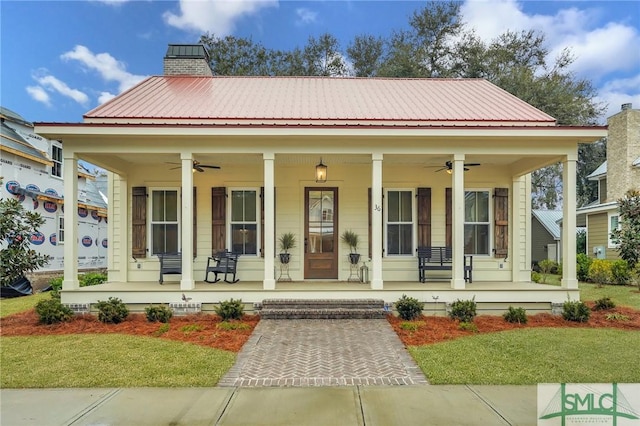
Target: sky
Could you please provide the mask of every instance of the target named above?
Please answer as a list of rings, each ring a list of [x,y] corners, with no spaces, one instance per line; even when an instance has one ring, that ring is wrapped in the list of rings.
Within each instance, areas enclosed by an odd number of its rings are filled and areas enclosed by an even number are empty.
[[[407,29],[410,15],[427,4],[423,1],[373,1],[193,0],[163,1],[141,0],[29,1],[0,0],[0,104],[32,122],[81,122],[84,114],[151,75],[161,75],[163,59],[169,43],[196,43],[203,33],[249,37],[269,48],[287,50],[305,45],[309,37],[329,33],[338,38],[343,52],[356,35],[368,34],[387,38],[395,30]],[[536,30],[543,33],[552,58],[568,47],[577,58],[570,68],[576,77],[589,79],[597,92],[597,99],[607,107],[600,122],[619,111],[622,103],[632,103],[635,108],[640,108],[640,0],[614,1],[560,1],[464,0],[462,4],[463,20],[487,42],[506,31]]]

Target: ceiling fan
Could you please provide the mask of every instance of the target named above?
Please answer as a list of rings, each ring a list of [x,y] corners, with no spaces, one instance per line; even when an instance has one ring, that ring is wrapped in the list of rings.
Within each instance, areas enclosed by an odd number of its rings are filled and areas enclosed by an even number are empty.
[[[222,168],[220,166],[203,164],[195,160],[193,160],[193,165],[192,167],[194,171],[203,172],[205,168],[214,169],[218,169]],[[172,170],[181,168],[181,166],[180,166],[176,167],[170,169]],[[168,162],[167,164],[181,164],[179,163],[172,163]]]
[[[440,169],[435,170],[435,172],[438,172],[446,169],[447,173],[451,174],[452,172],[453,163],[450,161],[446,161],[444,166],[439,168]],[[478,166],[482,164],[478,163],[464,163],[464,171],[468,171],[469,169],[468,167]],[[438,166],[432,166],[435,167],[440,167]]]

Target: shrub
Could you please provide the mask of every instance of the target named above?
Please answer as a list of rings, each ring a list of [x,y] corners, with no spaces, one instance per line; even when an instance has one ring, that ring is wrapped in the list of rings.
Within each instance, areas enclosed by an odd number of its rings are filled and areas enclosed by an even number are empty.
[[[129,313],[128,309],[124,303],[118,298],[111,297],[106,301],[98,301],[96,307],[98,310],[98,320],[105,323],[117,324],[125,320]]]
[[[244,307],[241,299],[235,300],[233,298],[228,301],[222,301],[219,306],[217,306],[214,308],[217,315],[220,316],[223,321],[226,321],[234,319],[240,319],[243,315],[243,311]]]
[[[579,253],[576,258],[577,264],[577,279],[584,282],[589,279],[589,268],[593,260],[587,255],[583,253]]]
[[[589,280],[597,284],[604,284],[612,282],[612,276],[611,267],[612,263],[606,260],[602,259],[594,259],[591,263],[589,270]]]
[[[630,320],[629,316],[625,315],[621,313],[610,313],[605,316],[605,319],[609,321],[619,321],[623,322],[628,321]]]
[[[164,323],[154,332],[154,336],[158,337],[165,333],[169,331],[170,327],[171,326],[167,323]]]
[[[558,264],[554,261],[549,259],[545,259],[541,261],[540,260],[539,265],[542,276],[542,282],[546,283],[547,275],[557,272]]]
[[[508,310],[502,315],[506,322],[513,323],[526,324],[528,320],[525,309],[521,307],[515,308],[513,306],[509,306]]]
[[[562,315],[565,320],[576,322],[588,322],[590,315],[590,310],[587,305],[583,302],[579,301],[568,301],[563,303],[563,311]]]
[[[466,331],[470,331],[474,333],[478,333],[478,329],[476,324],[472,322],[460,322],[459,326],[457,327],[461,330]]]
[[[542,277],[540,273],[534,271],[534,272],[531,273],[531,281],[536,283],[540,283],[542,281]]]
[[[475,297],[471,300],[457,300],[453,302],[451,306],[451,310],[449,316],[453,319],[459,320],[461,322],[473,322],[476,315],[476,306]]]
[[[395,305],[398,312],[400,318],[404,320],[409,321],[419,317],[422,313],[422,304],[416,299],[408,296],[404,295],[397,301]]]
[[[615,303],[608,297],[604,297],[595,301],[594,310],[607,310],[612,309],[615,307]]]
[[[180,329],[185,335],[189,335],[193,332],[198,332],[203,330],[205,328],[201,325],[197,324],[189,324],[184,326],[183,325]]]
[[[620,285],[624,285],[628,284],[631,280],[631,272],[628,266],[628,263],[624,260],[615,260],[611,265],[612,283]]]
[[[107,281],[107,275],[100,273],[87,273],[79,276],[79,286],[81,287],[92,286],[96,285],[101,284]]]
[[[55,299],[45,299],[38,302],[35,306],[35,310],[39,317],[40,323],[47,324],[51,324],[69,321],[74,315],[72,310],[68,307],[62,304],[59,299]]]
[[[57,277],[50,279],[49,284],[51,288],[51,297],[59,300],[61,296],[60,297],[60,292],[62,288],[63,278],[62,276],[58,277]]]
[[[163,305],[155,306],[152,305],[145,308],[146,317],[149,322],[157,322],[168,323],[173,314],[173,313],[169,307]]]

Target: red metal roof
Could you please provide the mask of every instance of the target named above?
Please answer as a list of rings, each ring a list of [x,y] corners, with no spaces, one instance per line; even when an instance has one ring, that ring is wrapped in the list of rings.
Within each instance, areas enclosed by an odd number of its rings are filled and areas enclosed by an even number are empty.
[[[487,81],[480,79],[403,79],[296,77],[219,77],[158,76],[148,78],[128,91],[87,113],[84,121],[93,123],[121,121],[132,123],[138,120],[160,124],[164,121],[187,121],[195,124],[212,120],[235,124],[263,120],[270,122],[275,120],[293,124],[300,121],[333,120],[355,124],[362,122],[386,122],[389,126],[396,122],[416,122],[427,123],[464,122],[458,124],[485,125],[497,124],[554,125],[555,119]]]

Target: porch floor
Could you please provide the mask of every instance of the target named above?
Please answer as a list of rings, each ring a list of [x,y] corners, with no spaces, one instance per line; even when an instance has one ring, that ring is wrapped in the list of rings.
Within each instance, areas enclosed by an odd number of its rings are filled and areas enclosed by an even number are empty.
[[[524,307],[529,312],[551,312],[553,304],[579,299],[579,289],[568,289],[558,286],[524,282],[476,282],[466,285],[465,289],[452,289],[449,280],[426,282],[385,281],[383,290],[372,290],[370,284],[338,281],[277,282],[275,290],[264,290],[262,281],[243,281],[233,284],[221,282],[213,284],[200,281],[196,282],[194,290],[181,290],[179,281],[166,281],[161,285],[157,281],[137,282],[110,282],[95,286],[85,287],[70,291],[62,290],[62,303],[79,304],[93,304],[111,297],[117,297],[132,307],[132,311],[143,311],[145,306],[162,303],[183,302],[185,298],[192,303],[199,303],[203,312],[213,312],[215,305],[223,301],[232,299],[241,299],[245,305],[245,312],[252,313],[256,305],[267,299],[381,299],[390,305],[405,295],[415,298],[424,303],[426,312],[445,314],[446,304],[458,300],[469,300],[473,298],[478,305],[478,313],[503,313],[510,305]]]

